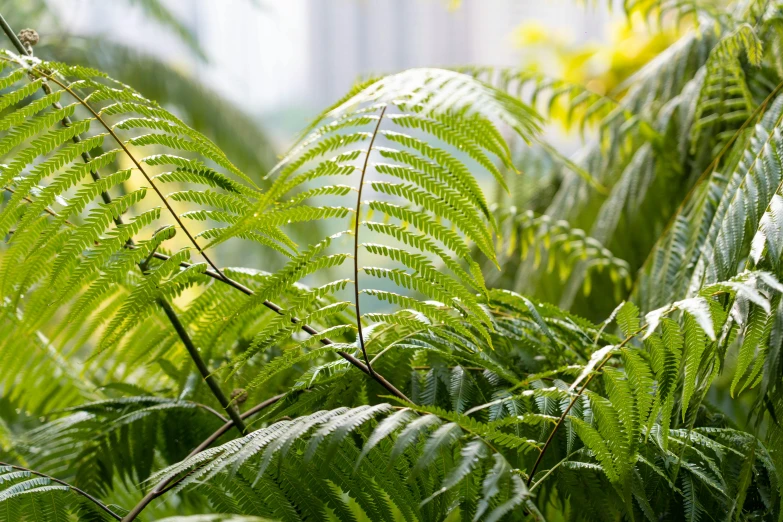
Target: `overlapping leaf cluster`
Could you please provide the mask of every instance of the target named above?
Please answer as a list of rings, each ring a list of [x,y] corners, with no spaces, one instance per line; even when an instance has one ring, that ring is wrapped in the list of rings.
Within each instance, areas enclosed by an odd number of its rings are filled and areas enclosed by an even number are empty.
[[[0,260],[0,520],[129,520],[187,513],[228,520],[698,520],[717,515],[733,520],[780,520],[783,497],[783,385],[783,344],[780,122],[782,73],[774,50],[779,41],[780,6],[750,4],[725,13],[690,4],[679,13],[699,12],[698,26],[631,78],[613,98],[533,75],[511,71],[415,69],[364,81],[322,114],[270,173],[243,172],[215,145],[168,110],[98,71],[6,53],[0,57],[0,179],[5,193],[0,212],[0,230],[6,239]],[[492,205],[482,188],[488,180],[503,189],[516,168],[509,140],[544,143],[539,131],[544,119],[533,108],[548,91],[553,112],[599,132],[575,160],[546,150],[563,171],[553,198],[528,209]],[[713,403],[724,388],[729,402],[749,405],[750,417],[732,418]],[[677,5],[639,3],[628,10],[678,11]],[[254,254],[223,263],[237,247]],[[585,310],[598,325],[568,311]]]

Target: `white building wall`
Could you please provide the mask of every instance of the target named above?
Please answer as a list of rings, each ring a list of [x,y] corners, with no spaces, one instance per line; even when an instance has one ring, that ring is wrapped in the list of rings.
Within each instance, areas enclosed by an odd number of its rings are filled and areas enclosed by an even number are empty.
[[[98,34],[158,55],[199,75],[208,84],[231,99],[242,99],[251,112],[258,114],[283,112],[293,107],[312,114],[343,94],[357,78],[363,75],[420,66],[451,66],[464,64],[511,66],[520,64],[526,50],[513,46],[510,34],[522,23],[536,21],[552,28],[568,29],[577,40],[604,40],[608,19],[605,7],[591,8],[564,0],[463,0],[460,9],[449,10],[447,0],[166,0],[167,4],[195,31],[210,60],[208,64],[198,63],[176,39],[145,19],[130,2],[119,0],[50,0],[57,7],[62,23],[77,33]]]

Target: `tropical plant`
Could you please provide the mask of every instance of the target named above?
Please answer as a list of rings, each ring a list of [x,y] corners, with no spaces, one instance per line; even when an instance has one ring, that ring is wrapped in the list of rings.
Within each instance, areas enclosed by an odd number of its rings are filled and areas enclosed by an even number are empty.
[[[781,137],[783,70],[778,65],[783,4],[745,2],[726,10],[708,5],[627,2],[626,11],[673,15],[680,38],[608,96],[525,71],[414,69],[363,81],[316,119],[300,140],[262,180],[236,166],[217,145],[162,106],[95,68],[37,59],[3,23],[16,48],[0,55],[0,182],[4,188],[0,233],[7,238],[0,259],[0,517],[4,520],[179,520],[625,520],[783,520],[783,359]],[[595,132],[583,152],[569,160],[544,141],[539,131],[547,120],[561,117]],[[268,254],[235,266],[218,266],[213,255],[228,243],[257,245]],[[520,183],[537,175],[557,188],[532,196]],[[481,187],[488,181],[513,194],[490,204]],[[519,141],[533,143],[546,159],[512,152]],[[527,164],[546,171],[515,174]]]

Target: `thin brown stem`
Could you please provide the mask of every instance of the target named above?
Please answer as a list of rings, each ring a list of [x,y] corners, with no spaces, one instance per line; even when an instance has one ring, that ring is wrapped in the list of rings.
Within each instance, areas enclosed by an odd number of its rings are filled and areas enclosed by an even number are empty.
[[[162,298],[158,300],[159,305],[164,311],[185,345],[190,355],[203,377],[225,411],[236,421],[238,417],[234,418],[236,414],[234,409],[220,388],[215,378],[208,369],[186,330],[173,309],[169,303]],[[208,406],[204,405],[198,405],[212,413],[225,422],[227,420],[220,413]],[[244,435],[246,429],[240,419],[239,421],[232,424],[237,426]],[[57,213],[47,207],[45,210],[51,215],[57,217]],[[136,247],[131,239],[128,246],[132,248]],[[118,224],[122,224],[121,216],[117,217]],[[4,187],[5,190],[14,193],[12,189]],[[29,198],[23,198],[30,203],[34,202]],[[67,221],[66,222],[69,226],[76,226]],[[111,197],[107,195],[109,202],[111,201]],[[142,271],[145,271],[142,265]],[[231,416],[233,411],[234,417]]]
[[[396,340],[391,344],[387,346],[371,359],[371,364],[373,364],[379,359],[386,353],[392,349],[398,344],[402,341],[412,337],[420,333],[420,331],[414,331],[410,333],[403,336]],[[379,332],[373,339],[373,340],[378,339],[382,335],[396,326],[392,325]],[[434,327],[440,326],[439,323],[431,326]],[[370,345],[372,343],[371,339]]]
[[[560,417],[553,429],[550,433],[535,462],[527,479],[527,485],[530,486],[537,469],[541,462],[547,450],[550,446],[557,432],[575,403],[583,393],[594,377],[611,358],[615,354],[611,351],[595,368],[586,379],[576,394],[572,398],[569,404]],[[629,336],[616,347],[620,349],[645,328],[643,327],[638,330]]]
[[[122,522],[129,522],[133,520],[154,500],[164,494],[186,477],[187,474],[175,479],[175,476],[168,477],[160,482],[122,519]],[[234,426],[234,420],[229,420],[194,449],[186,458],[189,458],[197,454],[206,449],[219,438]],[[285,393],[273,397],[262,402],[238,416],[243,420],[256,414],[285,397]]]
[[[353,356],[343,351],[337,351],[337,354],[366,374],[369,375],[391,393],[397,397],[408,402],[413,402],[381,375],[374,371],[370,374],[368,367]],[[221,275],[211,270],[207,269],[204,273],[208,276],[231,286],[236,289],[249,296],[255,295],[255,292],[244,285],[224,275]],[[262,305],[281,315],[285,312],[283,308],[270,301],[264,301]],[[318,331],[305,324],[301,326],[302,330],[312,335],[318,334]],[[171,257],[154,251],[151,257],[165,261]],[[325,338],[320,341],[325,345],[335,344],[330,339]],[[185,262],[181,262],[179,266],[182,268],[188,268],[192,264]],[[131,240],[125,247],[133,249],[137,248]],[[296,323],[300,322],[299,318],[293,317],[292,322]],[[59,216],[56,212],[52,211],[53,216]],[[71,226],[75,226],[73,223],[65,222]]]
[[[94,109],[68,87],[51,76],[37,70],[36,71],[48,78],[65,90],[87,108],[112,136],[142,173],[169,210],[180,227],[212,268],[209,275],[239,289],[239,283],[232,281],[224,275],[206,255],[181,221],[166,199],[125,145]],[[346,352],[338,351],[339,355],[368,375],[372,377],[385,388],[396,396],[409,402],[411,401],[387,380],[375,372],[368,366]],[[268,301],[264,301],[263,305],[279,314],[283,313],[282,308]],[[318,331],[304,324],[301,328],[311,335],[317,335]],[[330,339],[321,339],[322,344],[329,345],[334,344]],[[292,322],[299,323],[298,318],[292,318]],[[247,289],[250,293],[246,295],[255,295],[251,290]]]
[[[189,336],[170,305],[164,298],[158,301],[185,345],[189,353],[218,400],[232,419],[227,422],[193,451],[191,455],[202,451],[232,427],[235,426],[244,434],[246,429],[243,419],[278,401],[283,396],[279,395],[262,403],[241,415],[232,407],[208,369]],[[207,271],[209,276],[228,284],[248,295],[256,295],[253,291],[241,284],[226,277],[205,253],[141,165],[114,131],[90,105],[71,89],[53,76],[33,67],[35,72],[56,84],[67,92],[91,113],[109,133],[139,170],[167,208],[177,223],[212,269]],[[336,352],[350,363],[372,377],[391,393],[403,400],[411,402],[407,397],[382,376],[372,370],[362,341],[362,350],[364,354],[366,365],[347,352],[341,351]],[[155,488],[122,520],[131,521],[155,498],[167,490],[171,479]],[[0,24],[21,54],[30,55],[24,47],[0,14]],[[73,489],[94,501],[116,519],[121,519],[97,500],[80,490]],[[265,300],[263,305],[279,314],[283,314],[283,309],[274,303]],[[303,323],[302,330],[312,335],[317,335],[318,331]],[[106,204],[111,203],[111,196],[105,191],[100,194]],[[86,164],[92,160],[87,151],[81,155]],[[62,120],[62,125],[66,127],[71,125],[71,120],[67,117]],[[47,94],[52,93],[50,88],[44,81],[42,88]],[[323,338],[320,343],[327,345],[334,344],[329,338]],[[98,173],[90,171],[92,176],[96,181],[101,178]],[[114,221],[118,226],[124,223],[119,215]],[[126,244],[130,248],[136,248],[132,239]],[[154,257],[168,259],[168,257],[156,252]],[[77,143],[82,140],[77,134],[72,140]],[[46,211],[52,215],[57,213],[47,207]],[[362,183],[367,166],[367,161],[362,173]],[[299,324],[299,319],[294,317],[291,321]],[[372,149],[372,141],[368,153],[368,159]],[[357,315],[358,313],[358,287],[357,289]],[[372,140],[373,142],[377,133],[377,128]],[[189,263],[180,263],[186,267]],[[361,323],[359,319],[359,328],[361,332]]]
[[[546,451],[550,446],[559,428],[575,403],[584,391],[587,386],[591,381],[595,373],[591,373],[577,393],[572,399],[558,420],[555,426],[548,437],[535,462],[528,477],[527,485],[530,486],[532,479],[546,452]],[[596,373],[606,360],[607,361],[611,357],[611,353],[595,370]]]
[[[200,408],[208,412],[217,417],[224,422],[228,422],[228,419],[221,414],[216,410],[213,408],[209,406],[204,404],[196,403],[196,407]]]
[[[209,369],[184,326],[179,319],[169,302],[162,298],[158,298],[157,302],[169,319],[186,348],[195,365],[215,397],[226,412],[234,425],[243,435],[246,434],[247,429],[239,414],[221,388],[216,378]]]
[[[66,482],[49,475],[30,469],[24,467],[3,462],[0,462],[0,466],[10,467],[17,470],[27,472],[42,477],[46,478],[52,481],[67,487],[76,493],[88,499],[113,518],[117,520],[121,520],[120,516],[112,511],[109,507],[93,496],[82,490]]]
[[[230,429],[233,425],[233,421],[229,420],[205,440],[189,454],[187,458],[191,457],[207,448]],[[258,413],[267,407],[272,405],[285,397],[285,394],[280,394],[260,403],[252,408],[241,414],[240,417],[243,420]]]
[[[365,158],[358,187],[358,191],[355,216],[354,237],[354,273],[355,303],[356,319],[358,332],[357,334],[360,347],[370,375],[375,375],[371,363],[366,351],[363,334],[361,317],[360,304],[359,269],[359,241],[360,219],[361,200],[366,173],[375,140],[378,134],[382,120],[388,106],[384,106],[380,114],[371,138]]]
[[[364,373],[376,380],[380,385],[395,396],[407,402],[414,403],[409,398],[386,379],[382,375],[375,371],[371,371],[367,365],[352,355],[344,351],[336,351],[337,354]],[[229,285],[247,295],[252,296],[256,295],[254,291],[242,284],[226,276],[222,276],[208,269],[204,273],[208,276]],[[319,331],[306,324],[302,324],[300,318],[292,317],[291,322],[297,324],[301,324],[301,329],[311,335],[318,335]],[[285,313],[284,309],[271,301],[265,300],[262,305],[280,315]],[[170,259],[167,255],[155,252],[153,257],[164,261]],[[334,344],[334,342],[328,338],[323,338],[319,341],[326,346]],[[183,261],[180,266],[187,269],[191,264]]]
[[[55,218],[58,214],[55,211],[48,207],[44,207],[44,211]],[[16,194],[16,191],[6,185],[3,190],[8,192],[12,194]],[[25,201],[32,204],[33,200],[27,196],[24,196],[23,199]],[[75,226],[72,223],[66,220],[66,224],[71,226]]]
[[[573,456],[581,450],[576,450],[568,455],[559,462],[556,465],[549,469],[547,471],[540,479],[529,488],[530,493],[537,487],[556,469],[561,465],[569,460]]]

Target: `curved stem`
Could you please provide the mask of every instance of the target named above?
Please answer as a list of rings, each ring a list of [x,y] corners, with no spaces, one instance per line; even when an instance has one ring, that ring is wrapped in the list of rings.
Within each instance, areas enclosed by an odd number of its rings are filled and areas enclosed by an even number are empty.
[[[367,365],[352,355],[344,351],[336,351],[337,354],[364,373],[376,380],[380,385],[395,396],[409,403],[414,403],[407,396],[398,389],[379,373],[375,371],[371,371]],[[222,276],[208,269],[203,274],[229,285],[247,295],[252,296],[256,295],[253,290],[238,282],[224,275]],[[318,335],[319,331],[306,324],[303,324],[299,318],[293,317],[290,322],[297,324],[301,324],[301,329],[311,335]],[[285,313],[284,309],[271,301],[265,300],[262,305],[280,315]],[[152,257],[162,260],[168,260],[171,256],[155,252]],[[324,345],[331,345],[335,343],[328,338],[322,338],[320,342]],[[181,268],[188,268],[192,264],[185,262],[180,263]]]
[[[342,351],[337,351],[336,353],[364,373],[370,376],[388,391],[397,397],[407,402],[413,402],[381,375],[374,371],[370,375],[369,367],[362,362],[346,352]],[[249,296],[255,295],[254,291],[238,282],[224,275],[223,276],[211,270],[207,269],[205,275],[230,286]],[[270,301],[264,301],[263,305],[274,312],[282,315],[285,312],[283,308]],[[319,332],[306,324],[302,324],[301,329],[311,335],[317,335]],[[156,251],[150,256],[157,259],[165,261],[171,257]],[[327,338],[323,338],[320,342],[325,345],[330,345],[334,342]],[[189,263],[181,262],[179,266],[184,269],[193,266]],[[126,246],[126,248],[137,248],[131,240]],[[299,319],[295,317],[291,319],[293,323],[300,323]],[[51,210],[50,214],[54,216],[60,216],[55,212]],[[75,226],[75,225],[66,221],[66,225]]]
[[[393,347],[394,346],[393,344],[388,346],[378,353],[370,362],[370,364],[375,362],[383,355]]]
[[[243,419],[255,414],[281,399],[284,395],[273,397],[240,415],[230,404],[207,367],[169,303],[163,299],[159,299],[159,303],[177,331],[191,356],[218,400],[225,409],[231,419],[193,450],[189,456],[195,455],[205,449],[226,432],[235,426],[244,434],[246,429]],[[253,291],[241,284],[226,277],[201,248],[179,218],[163,195],[140,164],[112,129],[90,105],[67,86],[52,76],[33,68],[38,73],[56,84],[66,91],[82,105],[89,110],[120,146],[146,179],[163,202],[177,223],[213,270],[207,270],[209,276],[228,284],[248,295],[256,295]],[[350,363],[372,377],[391,393],[403,400],[411,402],[407,397],[382,376],[373,371],[368,360],[361,335],[361,324],[358,306],[358,285],[356,291],[357,316],[361,344],[365,359],[366,365],[347,352],[340,351],[336,352]],[[173,478],[170,478],[153,489],[126,517],[122,518],[96,499],[78,488],[69,487],[93,501],[114,518],[118,520],[131,521],[153,500],[168,490]],[[21,54],[29,55],[1,14],[0,25]],[[362,174],[357,205],[357,229],[359,224],[358,215],[358,207],[361,201],[361,189],[369,158],[378,128],[376,127],[368,152]],[[283,308],[265,299],[264,306],[279,314],[283,314]],[[312,336],[320,332],[305,324],[301,328]],[[106,204],[111,202],[111,196],[105,191],[100,194]],[[87,164],[91,159],[89,153],[84,151],[82,158]],[[47,94],[52,91],[45,82],[41,87]],[[61,123],[66,127],[71,125],[70,119],[66,117]],[[155,252],[153,256],[161,260],[169,257]],[[325,338],[320,341],[326,345],[334,344],[330,339]],[[114,221],[119,225],[124,223],[119,215]],[[101,176],[96,172],[91,172],[92,177],[97,180]],[[129,240],[127,247],[135,248],[133,241]],[[72,140],[78,143],[82,139],[77,135]],[[358,251],[358,230],[357,230],[355,247]],[[67,485],[61,481],[49,476],[51,480]],[[385,111],[385,107],[379,118],[378,127]],[[294,317],[291,322],[300,323],[299,319]],[[47,213],[57,215],[47,207]],[[187,262],[180,266],[190,266]],[[25,470],[44,476],[31,470]]]
[[[155,499],[164,494],[188,475],[184,475],[176,480],[174,476],[166,478],[159,483],[146,495],[142,499],[126,516],[122,518],[122,522],[129,522],[133,520]],[[203,451],[234,426],[234,421],[230,420],[222,426],[195,448],[185,459],[189,458]],[[269,406],[274,404],[286,396],[284,394],[280,394],[264,401],[238,416],[243,420],[258,413]],[[120,516],[116,518],[120,521]]]
[[[217,417],[225,423],[228,422],[228,419],[218,412],[218,411],[207,405],[198,403],[195,403],[196,407],[203,409],[208,412]]]
[[[395,346],[401,342],[414,336],[419,334],[421,331],[415,331],[401,337],[397,339],[391,344],[379,352],[370,362],[374,363],[383,355]],[[380,332],[381,335],[393,327],[390,327]],[[441,326],[438,324],[434,324],[433,327]]]
[[[189,458],[207,448],[216,440],[230,429],[233,425],[233,421],[229,420],[222,426],[206,439],[186,457]],[[286,396],[286,394],[280,394],[258,404],[240,415],[243,420],[258,413],[267,407],[274,404]]]
[[[388,106],[384,106],[380,114],[371,138],[365,158],[358,187],[358,191],[355,216],[354,237],[354,279],[356,320],[358,332],[358,339],[365,362],[371,375],[375,375],[366,351],[363,335],[361,318],[360,303],[359,274],[359,238],[360,220],[361,198],[367,169],[375,140],[378,134],[379,129],[386,110]]]
[[[95,504],[101,509],[116,520],[121,520],[122,518],[111,510],[108,506],[104,504],[96,498],[82,490],[64,481],[43,473],[30,469],[24,467],[3,462],[0,462],[0,466],[9,467],[20,471],[24,471],[42,477],[44,477],[52,481],[67,487],[76,493],[86,498]]]
[[[50,215],[55,217],[59,215],[53,210],[48,206],[44,208],[45,212]],[[15,190],[7,186],[3,186],[3,190],[11,194],[16,194]],[[32,204],[33,200],[28,196],[24,196],[23,199],[27,202]],[[70,226],[75,226],[74,224],[67,220],[64,222]]]
[[[595,373],[591,373],[588,377],[583,385],[572,399],[558,420],[555,426],[549,435],[534,464],[528,477],[527,484],[529,487],[537,469],[541,462],[547,450],[550,446],[556,433],[575,403],[581,395],[586,387],[591,381]],[[599,370],[600,366],[596,368],[595,372]],[[611,354],[604,360],[607,361]]]

